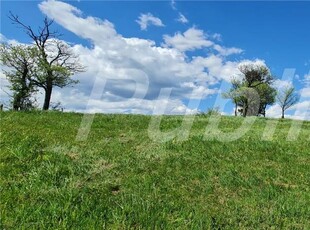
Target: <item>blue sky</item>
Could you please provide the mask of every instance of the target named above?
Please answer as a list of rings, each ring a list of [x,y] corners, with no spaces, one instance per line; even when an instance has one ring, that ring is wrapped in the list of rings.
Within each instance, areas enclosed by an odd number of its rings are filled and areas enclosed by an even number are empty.
[[[308,119],[310,80],[310,24],[310,2],[264,2],[252,2],[166,1],[53,1],[48,1],[1,1],[1,38],[7,41],[15,40],[22,43],[29,43],[30,41],[21,30],[12,25],[7,16],[10,11],[20,16],[21,20],[35,28],[39,26],[44,15],[55,19],[54,28],[63,34],[62,39],[73,44],[75,49],[81,56],[81,61],[88,66],[88,72],[75,76],[82,82],[72,88],[55,90],[52,100],[62,102],[67,110],[98,112],[121,112],[154,113],[154,106],[164,103],[157,99],[161,88],[172,88],[171,97],[167,99],[167,113],[184,113],[188,106],[193,110],[197,107],[203,111],[213,106],[217,97],[217,103],[224,103],[217,90],[229,87],[229,77],[237,74],[236,67],[241,63],[247,61],[257,61],[264,62],[278,79],[277,85],[293,84],[301,95],[299,104],[287,113],[293,117]],[[97,77],[108,79],[102,97],[89,101],[93,85]],[[132,96],[137,88],[146,86],[146,82],[141,82],[141,71],[146,73],[148,79],[146,97],[137,96],[136,100]],[[279,113],[276,105],[269,108],[267,115],[277,117]],[[232,114],[232,106],[229,102],[222,110],[227,114]],[[88,55],[95,56],[98,64],[91,61]],[[143,62],[136,59],[130,60],[136,54]],[[123,75],[136,76],[129,79]],[[121,68],[126,73],[119,73]],[[192,105],[187,104],[192,98]],[[173,66],[180,67],[176,71]],[[77,95],[82,99],[78,102]],[[151,57],[153,61],[146,61]],[[283,77],[285,69],[287,74]]]

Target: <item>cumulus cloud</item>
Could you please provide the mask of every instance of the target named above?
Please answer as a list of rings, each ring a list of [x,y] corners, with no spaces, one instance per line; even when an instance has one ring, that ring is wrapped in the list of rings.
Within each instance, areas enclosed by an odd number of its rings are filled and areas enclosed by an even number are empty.
[[[301,97],[306,98],[310,98],[310,87],[304,87],[306,88],[302,88],[300,91],[300,93]]]
[[[164,38],[164,42],[163,46],[166,47],[171,47],[183,52],[187,51],[191,51],[204,48],[210,48],[218,54],[222,56],[228,56],[234,54],[239,54],[243,52],[243,50],[239,48],[233,47],[228,48],[226,47],[221,46],[210,40],[209,37],[214,39],[214,35],[209,36],[202,30],[192,27],[187,30],[183,33],[179,32],[176,33],[172,36],[168,35],[164,35],[163,38]],[[215,38],[219,38],[219,35],[216,35]]]
[[[306,120],[310,120],[310,101],[308,100],[304,100],[299,102],[290,109],[295,112],[293,114],[288,116],[289,117],[293,119]]]
[[[182,114],[187,113],[192,114],[197,113],[198,109],[190,109],[182,103],[182,101],[178,99],[172,99],[166,98],[162,99],[158,98],[154,100],[147,100],[136,98],[129,98],[126,100],[117,100],[115,97],[113,103],[109,100],[116,96],[109,94],[109,92],[105,92],[102,99],[98,100],[93,98],[89,98],[88,94],[75,89],[67,88],[61,91],[57,90],[53,94],[52,100],[56,102],[61,100],[63,108],[64,107],[66,111],[71,111],[93,113],[127,113],[150,114],[161,114],[157,108],[156,110],[156,106],[160,105],[165,107],[165,114]],[[65,90],[66,100],[64,100],[64,92]],[[86,103],[87,107],[85,108]]]
[[[281,118],[281,109],[280,105],[276,104],[275,104],[271,106],[266,110],[266,116],[269,117],[277,118]]]
[[[214,45],[214,49],[217,51],[218,51],[219,54],[223,56],[228,56],[234,54],[239,54],[243,52],[243,50],[238,48],[233,47],[229,48],[223,47],[219,45]]]
[[[213,45],[212,41],[208,40],[204,32],[201,30],[194,28],[190,28],[182,34],[182,33],[178,32],[173,36],[168,35],[164,35],[165,46],[168,47],[172,47],[177,49],[181,51],[190,51],[203,48],[204,47],[209,47]]]
[[[148,26],[152,25],[154,26],[163,27],[164,25],[161,20],[161,19],[157,18],[159,17],[154,17],[151,13],[146,13],[148,14],[141,14],[136,22],[140,25],[140,29],[143,30],[147,30]]]

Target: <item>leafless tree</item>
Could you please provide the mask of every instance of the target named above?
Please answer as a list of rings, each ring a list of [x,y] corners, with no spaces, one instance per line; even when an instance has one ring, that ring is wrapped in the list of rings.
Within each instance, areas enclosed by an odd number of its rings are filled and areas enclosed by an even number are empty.
[[[285,111],[290,108],[294,105],[299,101],[299,95],[295,93],[295,88],[293,87],[286,87],[285,89],[280,91],[277,95],[277,100],[281,108],[282,115],[281,118],[283,119],[285,116]]]

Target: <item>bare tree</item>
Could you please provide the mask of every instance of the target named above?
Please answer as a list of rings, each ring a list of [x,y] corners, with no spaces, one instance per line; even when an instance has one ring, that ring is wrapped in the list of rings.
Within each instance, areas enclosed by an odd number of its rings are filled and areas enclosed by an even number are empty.
[[[59,40],[60,34],[56,31],[51,31],[51,27],[53,23],[53,20],[49,20],[46,16],[43,22],[43,27],[39,27],[37,32],[27,25],[20,21],[19,17],[10,13],[9,17],[13,23],[22,28],[33,41],[39,52],[38,70],[32,80],[36,86],[43,88],[45,92],[44,104],[43,105],[43,110],[48,110],[50,106],[50,102],[53,88],[55,86],[62,88],[66,86],[78,82],[71,79],[71,76],[76,73],[84,71],[84,67],[79,62],[78,57],[72,51],[71,47],[64,42]]]
[[[293,87],[287,87],[279,92],[278,92],[277,96],[277,100],[280,106],[282,111],[282,114],[281,118],[283,119],[285,116],[285,111],[290,108],[294,105],[299,101],[299,95],[295,93],[295,88]]]

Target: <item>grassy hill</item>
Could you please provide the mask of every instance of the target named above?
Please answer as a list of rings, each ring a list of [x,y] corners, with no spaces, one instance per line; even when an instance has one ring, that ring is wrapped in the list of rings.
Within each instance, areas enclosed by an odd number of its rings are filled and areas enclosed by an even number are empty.
[[[296,140],[286,141],[293,121],[258,118],[249,132],[236,141],[228,142],[203,138],[210,118],[206,116],[196,116],[189,138],[183,142],[173,139],[165,143],[155,142],[149,138],[148,129],[151,117],[138,115],[96,115],[92,128],[86,141],[75,141],[83,115],[71,113],[45,112],[17,113],[11,112],[1,112],[1,134],[0,147],[1,193],[1,229],[19,228],[24,229],[63,229],[67,228],[78,229],[251,229],[308,229],[310,225],[310,122],[303,122],[299,135],[295,129]],[[236,130],[244,120],[240,117],[222,117],[220,126],[223,131],[228,132]],[[180,126],[183,116],[165,116],[160,129],[167,131]],[[277,123],[274,135],[266,139],[266,131]]]

